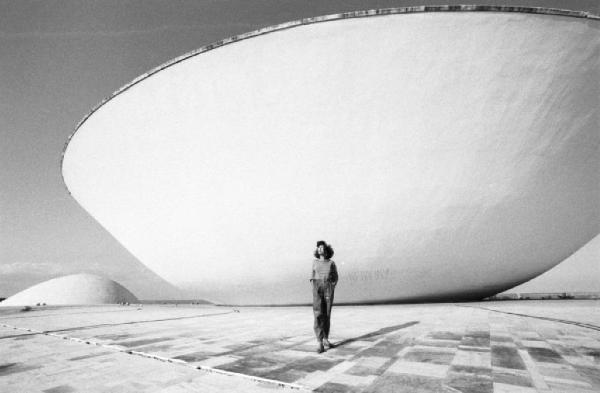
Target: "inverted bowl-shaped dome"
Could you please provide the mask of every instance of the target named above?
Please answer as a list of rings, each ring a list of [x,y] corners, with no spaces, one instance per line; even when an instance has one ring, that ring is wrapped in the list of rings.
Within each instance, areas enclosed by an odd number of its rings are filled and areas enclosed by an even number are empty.
[[[33,286],[14,295],[1,302],[0,306],[16,306],[41,304],[52,305],[78,305],[101,304],[114,304],[126,302],[133,303],[140,301],[131,292],[118,283],[109,279],[95,275],[89,274],[75,274],[49,280]]]
[[[235,37],[184,56],[141,77],[106,100],[82,122],[68,144],[63,159],[63,179],[74,198],[136,257],[170,282],[195,289],[198,295],[217,302],[241,304],[307,303],[311,298],[308,280],[315,241],[323,238],[334,245],[340,276],[336,302],[373,302],[424,299],[465,299],[486,296],[526,281],[560,262],[600,232],[599,73],[600,22],[583,14],[538,10],[518,12],[418,12],[418,8],[345,14],[294,22]]]

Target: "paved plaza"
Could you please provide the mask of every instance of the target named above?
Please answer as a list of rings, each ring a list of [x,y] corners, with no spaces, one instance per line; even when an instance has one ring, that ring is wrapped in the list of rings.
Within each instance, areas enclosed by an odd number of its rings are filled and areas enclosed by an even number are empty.
[[[312,329],[312,311],[310,307],[236,308],[201,305],[173,305],[57,307],[34,307],[29,312],[18,308],[0,309],[0,392],[12,393],[27,392],[65,393],[70,392],[266,392],[287,391],[350,392],[467,392],[471,393],[600,392],[600,300],[562,300],[558,301],[500,301],[496,302],[334,307],[331,340],[337,347],[317,355]]]

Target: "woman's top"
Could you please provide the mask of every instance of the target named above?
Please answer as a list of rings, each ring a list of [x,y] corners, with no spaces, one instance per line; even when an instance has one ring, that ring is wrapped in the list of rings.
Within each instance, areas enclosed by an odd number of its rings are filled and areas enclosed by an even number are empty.
[[[336,266],[334,261],[327,259],[328,260],[314,259],[312,267],[312,275],[311,280],[320,279],[336,284],[338,280],[338,274]]]

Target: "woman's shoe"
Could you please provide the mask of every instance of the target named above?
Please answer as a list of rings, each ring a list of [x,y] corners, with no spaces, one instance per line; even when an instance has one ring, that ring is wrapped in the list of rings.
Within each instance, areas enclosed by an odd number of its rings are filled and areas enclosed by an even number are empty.
[[[334,347],[333,344],[331,344],[327,338],[324,338],[322,341],[322,343],[325,349],[329,349]]]
[[[323,343],[319,343],[316,351],[318,352],[316,353],[323,353],[325,350]]]

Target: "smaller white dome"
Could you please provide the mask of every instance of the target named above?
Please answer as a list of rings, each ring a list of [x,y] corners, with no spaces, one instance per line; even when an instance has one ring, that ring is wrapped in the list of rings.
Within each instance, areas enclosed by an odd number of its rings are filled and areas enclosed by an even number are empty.
[[[33,286],[18,293],[8,298],[0,303],[0,307],[12,306],[37,305],[35,304],[58,305],[101,304],[113,304],[125,302],[132,303],[140,302],[135,295],[118,283],[114,281],[100,276],[89,274],[75,274],[49,280]]]

